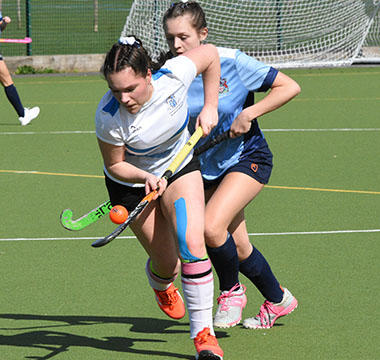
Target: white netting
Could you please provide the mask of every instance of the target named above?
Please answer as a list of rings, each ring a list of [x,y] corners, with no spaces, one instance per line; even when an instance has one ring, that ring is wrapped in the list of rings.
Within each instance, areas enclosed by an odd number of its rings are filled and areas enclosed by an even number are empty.
[[[355,62],[378,63],[380,63],[380,9],[374,18],[371,26],[370,27],[369,31],[362,48],[359,53],[358,56],[355,60]]]
[[[380,4],[379,0],[217,0],[198,0],[206,14],[209,31],[208,41],[218,46],[237,48],[271,65],[278,67],[344,66],[350,65],[359,54]],[[162,29],[162,17],[167,8],[172,4],[173,0],[135,0],[126,21],[122,34],[134,34],[142,39],[144,45],[150,52],[154,59],[160,52],[168,49]]]

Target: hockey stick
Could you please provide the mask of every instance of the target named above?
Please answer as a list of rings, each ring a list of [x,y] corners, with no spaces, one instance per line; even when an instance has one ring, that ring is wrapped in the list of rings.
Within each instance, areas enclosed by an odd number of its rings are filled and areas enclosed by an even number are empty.
[[[136,207],[129,215],[126,221],[120,225],[110,234],[105,237],[98,240],[92,243],[92,247],[99,247],[103,246],[107,244],[113,240],[123,232],[149,204],[157,193],[159,189],[156,189],[145,196]],[[201,127],[198,127],[197,129],[177,155],[164,173],[161,179],[169,179],[171,176],[184,160],[188,155],[195,145],[199,140],[203,134],[203,131]]]
[[[194,150],[194,154],[197,155],[198,155],[206,151],[212,147],[220,143],[225,140],[227,140],[230,136],[230,130],[228,130],[220,134],[209,140],[202,145],[198,147]]]
[[[75,220],[72,219],[73,213],[71,209],[67,209],[63,210],[60,216],[61,225],[68,230],[77,231],[81,230],[95,222],[109,213],[112,207],[109,200],[108,200],[98,206],[86,214]],[[194,154],[198,155],[206,151],[212,147],[216,145],[229,138],[229,130],[226,131],[209,140],[205,143],[194,150]]]
[[[67,229],[72,231],[81,230],[86,227],[95,222],[101,218],[105,215],[109,213],[112,207],[110,200],[107,200],[86,214],[75,220],[72,220],[73,214],[72,209],[67,209],[63,210],[60,216],[60,221],[63,227]]]
[[[23,38],[25,39],[14,39],[0,38],[0,43],[20,43],[27,44],[32,42],[32,39],[28,37]]]

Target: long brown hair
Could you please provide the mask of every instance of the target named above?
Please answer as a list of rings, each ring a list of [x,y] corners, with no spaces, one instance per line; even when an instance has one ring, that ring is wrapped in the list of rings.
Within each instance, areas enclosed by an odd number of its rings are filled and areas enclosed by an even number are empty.
[[[170,7],[166,11],[163,16],[163,28],[166,34],[167,30],[167,22],[169,19],[173,19],[180,16],[189,15],[191,19],[193,28],[199,32],[201,30],[207,26],[206,17],[204,12],[201,6],[195,1],[188,1],[186,2],[176,2],[172,3]],[[174,56],[171,51],[165,52],[167,53],[162,52],[159,57],[158,62],[163,63]]]
[[[207,27],[206,17],[204,12],[201,6],[195,1],[188,1],[186,2],[176,2],[171,5],[164,14],[163,19],[163,26],[165,33],[167,30],[167,20],[186,15],[190,15],[192,21],[192,25],[198,32],[203,28]]]

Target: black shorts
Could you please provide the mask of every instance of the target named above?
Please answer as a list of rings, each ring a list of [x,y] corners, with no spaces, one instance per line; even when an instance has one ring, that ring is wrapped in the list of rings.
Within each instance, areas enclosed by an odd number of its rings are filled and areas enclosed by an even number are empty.
[[[204,183],[204,188],[207,189],[212,187],[220,183],[226,174],[233,172],[238,172],[246,174],[256,180],[262,184],[267,184],[269,181],[273,166],[273,155],[268,146],[267,142],[264,140],[260,146],[260,147],[251,152],[249,149],[242,153],[240,159],[238,163],[230,167],[223,175],[216,179],[212,180],[207,180],[203,179]]]
[[[138,204],[145,196],[145,187],[134,187],[123,185],[112,180],[105,173],[105,181],[109,196],[112,206],[118,205],[122,205],[129,211],[134,210]],[[173,176],[168,179],[168,187],[177,179],[182,176],[188,173],[195,171],[200,171],[200,166],[198,158],[195,156],[193,156],[192,160],[180,171]]]

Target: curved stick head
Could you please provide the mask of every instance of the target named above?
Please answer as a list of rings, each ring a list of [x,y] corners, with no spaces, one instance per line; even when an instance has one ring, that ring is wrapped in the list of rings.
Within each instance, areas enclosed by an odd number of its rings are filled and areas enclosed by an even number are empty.
[[[75,230],[73,229],[73,225],[74,225],[72,221],[73,213],[71,209],[64,209],[60,215],[60,222],[63,227],[68,230]]]

